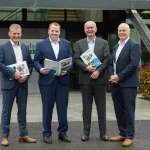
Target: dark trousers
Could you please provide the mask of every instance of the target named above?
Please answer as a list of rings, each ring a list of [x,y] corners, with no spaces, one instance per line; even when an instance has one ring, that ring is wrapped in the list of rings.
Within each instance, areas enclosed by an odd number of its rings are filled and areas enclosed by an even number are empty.
[[[20,132],[20,136],[24,136],[28,135],[27,129],[26,126],[26,115],[27,101],[28,89],[23,87],[20,83],[16,83],[13,89],[7,89],[9,90],[3,89],[2,92],[3,99],[2,102],[2,114],[1,118],[2,132],[2,137],[6,137],[6,139],[9,135],[10,129],[10,123],[12,107],[16,96],[16,101],[18,109],[17,119],[18,119],[19,126]]]
[[[115,112],[117,120],[118,126],[120,133],[121,136],[125,136],[127,138],[132,140],[134,137],[134,132],[135,128],[134,130],[135,118],[135,102],[137,93],[137,89],[136,87],[132,88],[127,88],[119,87],[119,85],[117,85],[112,88],[112,96],[114,104]]]
[[[65,85],[62,85],[58,77],[56,77],[56,78],[52,84],[50,85],[40,85],[40,90],[42,98],[42,102],[43,108],[42,107],[43,113],[42,117],[43,119],[43,129],[44,127],[43,137],[48,136],[50,136],[52,133],[51,125],[52,121],[52,117],[54,105],[55,102],[56,104],[57,112],[59,125],[58,129],[57,129],[59,133],[59,136],[65,136],[68,129],[67,113],[68,99],[68,95],[69,87]]]
[[[91,134],[90,133],[91,121],[91,114],[92,110],[93,98],[94,97],[97,110],[99,126],[100,134],[106,134],[106,87],[105,83],[104,85],[97,84],[95,80],[92,80],[90,84],[88,84],[80,85],[82,94],[82,98],[83,112],[82,111],[83,118],[83,122],[84,128],[83,133],[87,135]]]

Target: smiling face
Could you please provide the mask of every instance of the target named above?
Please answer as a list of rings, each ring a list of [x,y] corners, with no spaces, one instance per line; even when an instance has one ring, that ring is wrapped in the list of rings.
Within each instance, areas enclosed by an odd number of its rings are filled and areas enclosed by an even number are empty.
[[[22,36],[22,32],[21,28],[11,28],[8,33],[8,34],[10,38],[13,42],[15,45],[19,45],[19,42]]]
[[[57,25],[53,24],[49,26],[48,33],[50,37],[53,42],[57,42],[60,35],[60,26],[56,24]]]
[[[125,41],[129,36],[130,34],[130,29],[128,25],[129,24],[123,23],[119,25],[118,30],[118,36],[121,42]]]
[[[86,34],[88,38],[94,38],[95,36],[96,31],[97,33],[97,28],[95,23],[93,21],[89,21],[85,23],[84,27],[84,31]]]

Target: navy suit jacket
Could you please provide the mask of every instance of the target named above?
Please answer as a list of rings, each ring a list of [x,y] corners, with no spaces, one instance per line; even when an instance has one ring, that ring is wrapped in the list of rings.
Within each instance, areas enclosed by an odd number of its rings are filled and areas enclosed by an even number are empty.
[[[4,89],[11,89],[15,86],[16,82],[18,82],[17,80],[13,79],[14,77],[15,71],[5,66],[7,66],[13,64],[17,63],[14,51],[12,45],[10,41],[9,41],[1,45],[0,46],[0,71],[2,72],[1,79],[1,88]],[[30,76],[31,75],[33,66],[33,64],[30,53],[29,52],[29,48],[25,45],[22,43],[21,42],[21,47],[23,59],[23,61],[26,61],[30,72]],[[26,89],[28,86],[27,81],[23,82],[25,83],[21,83]],[[12,80],[9,79],[11,78]]]
[[[44,75],[40,73],[40,69],[44,67],[44,59],[46,59],[46,58],[51,60],[58,61],[71,57],[72,57],[72,51],[71,47],[70,42],[64,39],[60,39],[59,44],[59,51],[58,58],[56,59],[51,43],[49,38],[47,38],[41,41],[36,44],[36,50],[34,58],[34,66],[37,71],[38,73],[39,71],[39,85],[49,85],[53,83],[55,76],[50,74],[46,74]],[[67,85],[69,85],[69,75],[67,72],[67,74],[63,76],[59,76],[59,78],[62,84]]]
[[[129,39],[123,48],[120,54],[116,63],[116,73],[118,76],[120,81],[118,83],[120,87],[138,87],[139,85],[138,70],[138,66],[140,61],[141,55],[141,51],[140,47],[137,43],[130,39]],[[119,45],[118,44],[114,46],[113,52],[110,60],[110,64],[108,70],[110,76],[114,74],[114,70],[113,63],[115,61],[116,53],[117,50]]]

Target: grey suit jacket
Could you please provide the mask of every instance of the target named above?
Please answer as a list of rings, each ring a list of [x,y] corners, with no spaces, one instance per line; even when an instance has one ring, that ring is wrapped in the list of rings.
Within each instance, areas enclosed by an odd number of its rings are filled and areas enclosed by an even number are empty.
[[[96,37],[95,41],[95,45],[94,52],[101,62],[102,63],[97,69],[100,73],[99,77],[96,80],[97,84],[107,84],[108,82],[107,68],[109,63],[110,55],[108,43],[107,41],[100,38]],[[91,80],[90,76],[91,74],[90,72],[86,71],[86,69],[87,65],[83,63],[83,62],[80,57],[82,53],[84,53],[88,48],[88,46],[87,37],[76,42],[76,50],[74,55],[75,59],[75,63],[79,70],[79,84],[89,84]]]

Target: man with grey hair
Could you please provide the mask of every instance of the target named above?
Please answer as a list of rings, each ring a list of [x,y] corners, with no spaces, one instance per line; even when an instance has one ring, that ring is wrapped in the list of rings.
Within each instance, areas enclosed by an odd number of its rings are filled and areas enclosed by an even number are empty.
[[[33,65],[31,57],[29,52],[29,48],[27,46],[20,42],[20,41],[22,34],[22,30],[20,25],[18,24],[12,24],[9,29],[8,36],[9,34],[10,39],[9,41],[1,45],[0,46],[0,72],[2,73],[1,80],[2,100],[2,114],[1,118],[2,134],[2,138],[1,145],[4,146],[8,146],[9,144],[8,139],[10,128],[10,123],[12,107],[15,99],[16,97],[17,108],[18,106],[18,113],[17,115],[20,132],[19,138],[19,142],[35,143],[37,141],[36,140],[29,137],[26,125],[26,110],[27,106],[28,86],[28,82],[29,76],[22,76],[22,73],[11,68],[6,66],[14,64],[24,61],[26,61],[31,75]]]
[[[83,113],[83,126],[84,124],[83,134],[81,138],[82,141],[87,141],[89,138],[91,123],[91,115],[92,109],[93,97],[94,97],[97,110],[99,124],[100,138],[101,139],[105,141],[108,141],[108,136],[106,136],[106,86],[107,82],[108,84],[107,67],[109,63],[109,57],[110,55],[108,43],[107,41],[102,39],[95,36],[97,29],[95,22],[91,21],[87,21],[84,26],[84,30],[87,36],[87,37],[76,42],[76,49],[74,57],[75,57],[75,63],[79,70],[79,82],[81,90],[82,95]],[[101,65],[96,68],[95,68],[91,65],[87,65],[81,60],[80,56],[88,49],[92,49],[95,54],[100,61],[101,61]]]

